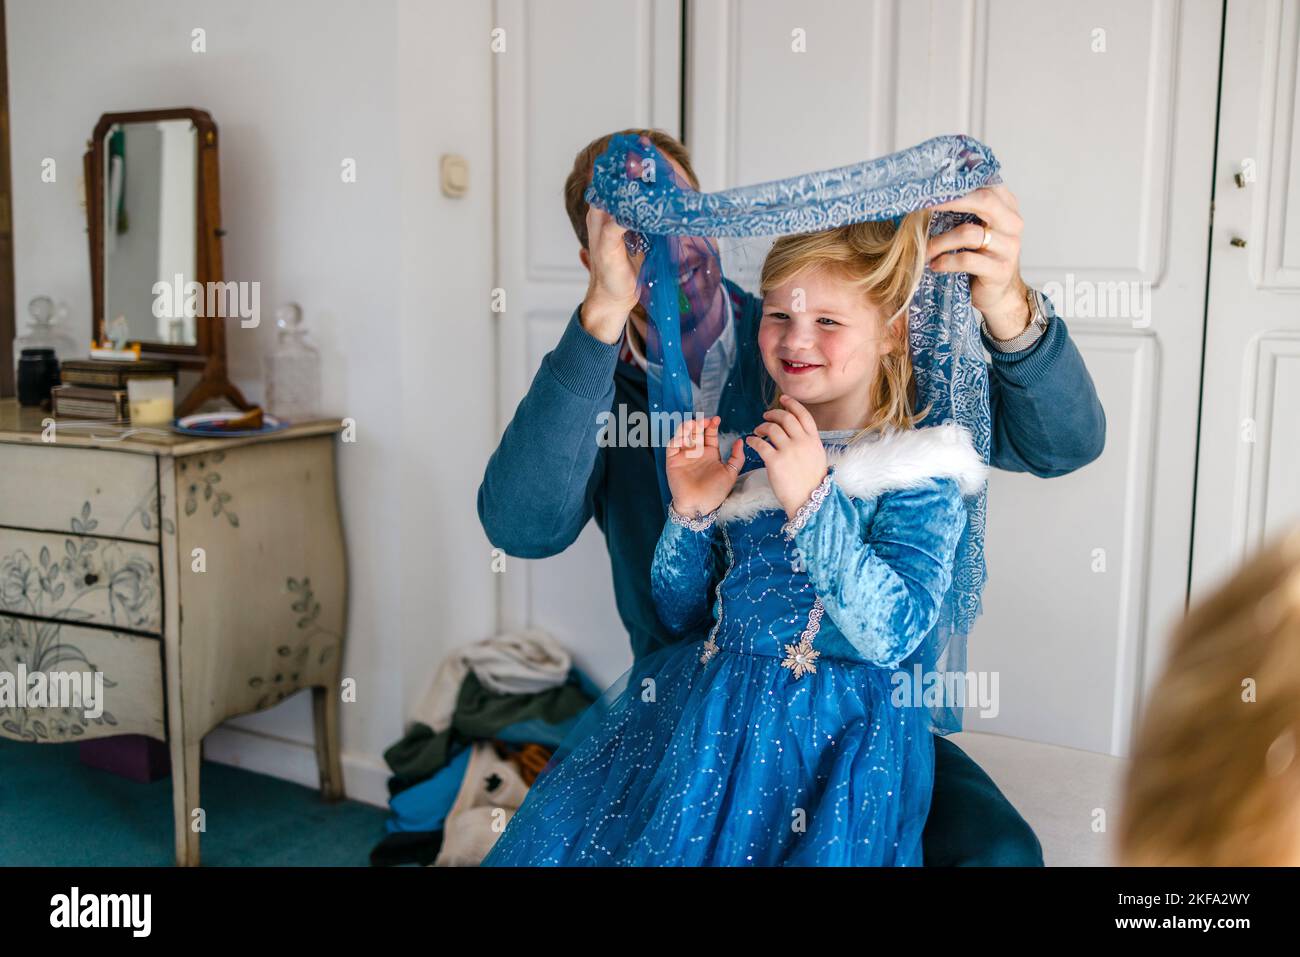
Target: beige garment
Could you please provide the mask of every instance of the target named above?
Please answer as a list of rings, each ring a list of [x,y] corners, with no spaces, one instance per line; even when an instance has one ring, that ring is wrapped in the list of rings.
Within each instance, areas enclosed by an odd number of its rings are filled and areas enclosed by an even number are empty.
[[[474,742],[461,787],[445,821],[441,848],[433,866],[479,866],[527,795],[528,788],[515,764],[499,756],[491,741]]]
[[[564,684],[567,680],[572,664],[568,651],[550,635],[540,630],[527,629],[517,632],[504,634],[457,648],[443,659],[427,691],[410,716],[410,721],[424,723],[437,734],[450,726],[462,684],[471,669],[487,690],[499,694],[534,694]]]

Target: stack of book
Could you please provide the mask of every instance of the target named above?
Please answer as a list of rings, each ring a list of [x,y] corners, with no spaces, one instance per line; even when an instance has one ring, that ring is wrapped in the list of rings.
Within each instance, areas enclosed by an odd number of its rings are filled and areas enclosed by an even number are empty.
[[[99,419],[124,422],[128,420],[127,381],[133,377],[168,377],[175,381],[176,373],[174,363],[156,360],[121,361],[98,359],[78,359],[63,361],[60,368],[62,384],[52,388],[52,410],[55,417],[67,417],[85,419]]]

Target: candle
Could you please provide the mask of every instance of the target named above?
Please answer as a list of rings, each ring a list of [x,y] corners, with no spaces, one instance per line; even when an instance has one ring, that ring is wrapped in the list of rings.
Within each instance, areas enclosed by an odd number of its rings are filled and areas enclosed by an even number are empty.
[[[173,381],[169,378],[141,377],[131,377],[127,382],[129,418],[133,426],[170,424],[174,417],[173,392]]]

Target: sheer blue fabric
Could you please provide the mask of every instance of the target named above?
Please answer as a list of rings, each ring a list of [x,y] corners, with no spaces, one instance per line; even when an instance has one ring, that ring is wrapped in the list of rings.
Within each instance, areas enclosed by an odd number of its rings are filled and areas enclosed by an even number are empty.
[[[787,179],[711,193],[690,190],[648,139],[621,133],[597,160],[586,198],[628,228],[630,244],[646,253],[640,276],[648,316],[647,359],[662,365],[663,373],[650,395],[651,412],[670,424],[690,415],[713,415],[713,410],[694,409],[686,356],[699,348],[690,342],[692,330],[711,328],[707,318],[721,298],[721,261],[712,238],[780,235],[823,230],[855,222],[890,220],[955,199],[981,187],[1001,182],[998,162],[986,145],[962,135],[940,136],[882,158]],[[969,277],[963,273],[936,273],[926,269],[909,308],[909,332],[918,408],[930,407],[920,426],[956,422],[970,431],[977,450],[988,460],[991,443],[987,372],[976,314],[970,304]],[[966,639],[980,611],[986,573],[984,560],[985,492],[966,499],[968,521],[959,546],[953,581],[933,633],[904,666],[920,665],[925,672],[965,673]],[[932,729],[941,735],[961,730],[962,711],[953,700],[932,707]],[[975,218],[964,213],[938,212],[932,217],[931,236]],[[656,443],[661,493],[669,501],[662,443]],[[723,429],[748,430],[756,423],[723,423]]]

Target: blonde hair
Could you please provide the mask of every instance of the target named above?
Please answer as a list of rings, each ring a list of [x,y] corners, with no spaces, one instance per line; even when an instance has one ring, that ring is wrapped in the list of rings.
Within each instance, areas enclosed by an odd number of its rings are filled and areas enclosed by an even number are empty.
[[[1131,865],[1237,866],[1295,864],[1300,848],[1300,630],[1300,526],[1259,553],[1184,618],[1173,634],[1168,664],[1148,700],[1128,770],[1119,836],[1120,863]]]
[[[908,214],[896,228],[890,221],[857,223],[824,231],[786,236],[778,239],[766,257],[761,274],[760,294],[765,294],[809,270],[823,270],[853,286],[870,301],[885,312],[885,334],[893,338],[896,349],[881,356],[881,369],[875,380],[868,423],[854,438],[884,427],[911,429],[929,409],[914,413],[915,391],[907,330],[909,306],[923,274],[931,214],[924,210]],[[770,403],[773,408],[779,404],[779,388]]]

